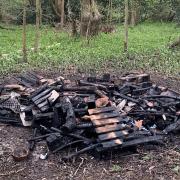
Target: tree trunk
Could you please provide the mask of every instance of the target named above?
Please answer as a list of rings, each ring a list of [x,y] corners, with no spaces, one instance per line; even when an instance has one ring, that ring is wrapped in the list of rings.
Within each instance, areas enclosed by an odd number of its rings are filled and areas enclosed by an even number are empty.
[[[40,33],[40,21],[41,17],[40,19],[41,13],[40,0],[36,0],[36,29],[35,42],[34,51],[37,52],[39,47]]]
[[[128,50],[128,23],[129,11],[129,7],[128,0],[125,0],[125,24],[124,22],[125,30],[124,45],[124,51],[127,52]]]
[[[56,1],[51,0],[52,5],[55,13],[58,17],[60,21],[58,22],[61,22],[61,27],[65,26],[64,25],[64,6],[65,0],[54,0]]]
[[[64,0],[60,0],[62,1],[61,4],[61,28],[65,27],[64,26]]]
[[[139,14],[140,16],[139,9],[139,4],[137,0],[132,0],[131,3],[131,22],[130,23],[133,28],[136,24],[137,26],[137,24],[139,20]]]
[[[136,19],[135,15],[136,17],[136,11],[135,4],[135,0],[132,0],[131,5],[131,25],[133,28],[136,24],[136,20],[134,19]]]
[[[97,6],[95,2],[95,0],[81,0],[81,35],[84,36],[93,36],[98,34],[100,25],[101,16],[98,10]]]
[[[23,62],[27,62],[27,54],[26,39],[26,0],[24,0],[23,3],[24,4],[23,11],[23,27],[22,42],[22,48],[23,58]]]

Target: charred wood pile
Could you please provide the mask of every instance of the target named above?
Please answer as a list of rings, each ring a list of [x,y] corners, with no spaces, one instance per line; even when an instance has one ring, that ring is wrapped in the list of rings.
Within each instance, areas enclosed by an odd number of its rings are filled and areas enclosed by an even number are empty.
[[[28,139],[29,145],[29,151],[33,151],[36,144],[40,141],[46,141],[49,153],[58,153],[69,147],[77,150],[62,157],[65,161],[86,152],[93,152],[97,154],[113,150],[121,150],[139,145],[145,145],[151,143],[156,144],[163,143],[164,139],[171,133],[177,133],[180,129],[180,94],[165,87],[155,85],[151,82],[150,75],[146,74],[129,74],[114,80],[108,73],[99,78],[91,76],[77,81],[73,81],[60,77],[53,79],[47,79],[31,71],[13,78],[13,83],[5,84],[0,84],[0,123],[8,124],[13,126],[26,127],[33,129],[32,137]]]

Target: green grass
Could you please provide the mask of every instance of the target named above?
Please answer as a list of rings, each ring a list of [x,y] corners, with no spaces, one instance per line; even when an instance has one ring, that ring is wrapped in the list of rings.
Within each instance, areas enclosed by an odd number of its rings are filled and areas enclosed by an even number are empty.
[[[98,69],[102,67],[108,68],[110,66],[115,69],[120,70],[124,70],[141,69],[167,74],[177,75],[180,71],[180,52],[177,50],[173,51],[167,49],[167,44],[177,38],[180,34],[180,28],[177,28],[175,24],[171,23],[170,24],[162,23],[144,23],[129,29],[129,55],[123,53],[123,39],[124,31],[123,26],[118,26],[116,33],[110,34],[106,34],[102,33],[98,36],[90,40],[89,45],[83,38],[73,38],[67,33],[55,32],[51,27],[43,27],[41,30],[41,46],[38,53],[33,53],[32,49],[34,42],[34,26],[28,26],[27,37],[27,45],[29,50],[28,55],[28,63],[22,63],[22,57],[20,49],[22,45],[22,31],[21,27],[14,27],[15,31],[0,30],[0,74],[5,73],[20,71],[24,69],[46,69],[66,67],[70,65],[74,65],[81,68],[93,68]]]

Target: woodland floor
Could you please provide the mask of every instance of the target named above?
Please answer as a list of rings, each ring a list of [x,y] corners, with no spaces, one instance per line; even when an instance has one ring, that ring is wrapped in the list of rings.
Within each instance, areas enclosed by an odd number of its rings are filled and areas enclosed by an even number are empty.
[[[38,180],[79,179],[88,179],[92,180],[101,179],[105,179],[142,180],[167,180],[176,180],[180,179],[180,136],[172,137],[170,141],[164,146],[153,146],[137,147],[135,154],[125,155],[120,153],[114,154],[110,154],[109,160],[103,160],[97,159],[88,154],[85,154],[75,160],[77,161],[67,163],[61,162],[61,154],[52,155],[51,154],[47,160],[40,160],[39,156],[43,150],[44,143],[39,143],[36,147],[35,151],[33,151],[28,160],[21,162],[14,162],[11,155],[13,149],[19,146],[25,146],[27,142],[25,141],[31,136],[31,130],[7,126],[0,124],[0,180],[22,180],[26,179],[31,180]],[[163,77],[159,75],[152,75],[152,78],[155,83],[170,87],[170,88],[180,92],[180,82],[176,79]],[[49,73],[52,77],[56,73]]]

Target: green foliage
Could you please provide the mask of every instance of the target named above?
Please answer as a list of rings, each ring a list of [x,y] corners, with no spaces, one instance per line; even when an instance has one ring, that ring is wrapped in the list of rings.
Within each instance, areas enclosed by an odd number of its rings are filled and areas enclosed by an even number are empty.
[[[71,37],[66,33],[61,33],[53,31],[53,29],[45,26],[41,29],[41,46],[38,53],[33,53],[32,49],[34,42],[34,26],[28,26],[27,38],[28,46],[28,64],[22,63],[22,55],[20,50],[22,45],[22,28],[16,27],[15,31],[0,30],[0,74],[32,68],[37,69],[62,68],[71,65],[75,65],[78,67],[86,69],[91,68],[98,69],[102,67],[110,68],[111,67],[116,70],[124,70],[126,71],[134,69],[144,69],[150,71],[163,73],[168,75],[170,74],[177,75],[180,70],[180,51],[172,51],[167,48],[167,44],[178,37],[180,29],[176,27],[176,25],[172,23],[167,24],[165,23],[143,23],[129,30],[129,55],[123,53],[123,46],[124,26],[117,26],[117,32],[112,34],[106,34],[102,33],[98,36],[90,40],[89,44],[87,44],[86,40]]]

